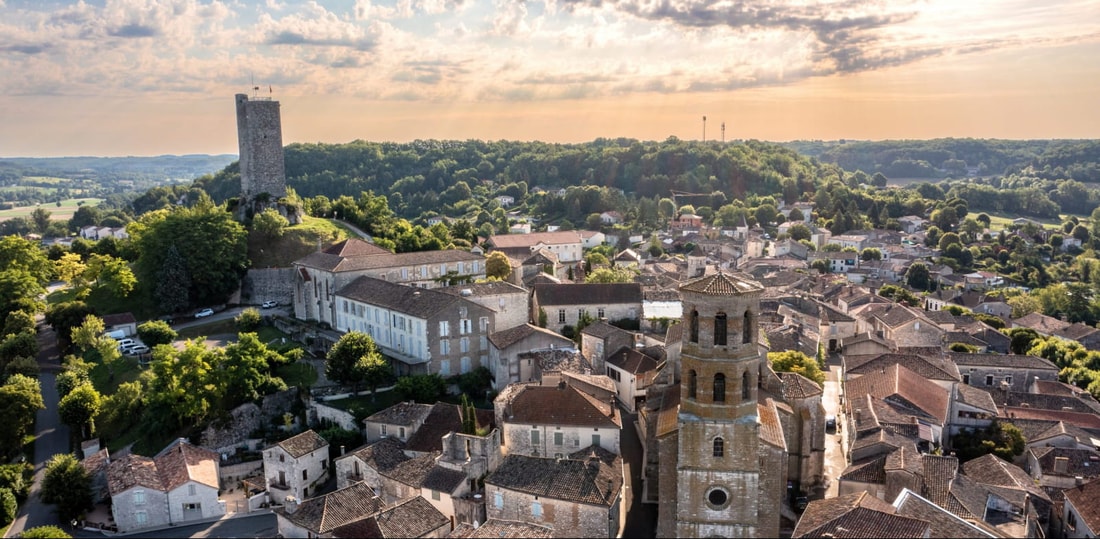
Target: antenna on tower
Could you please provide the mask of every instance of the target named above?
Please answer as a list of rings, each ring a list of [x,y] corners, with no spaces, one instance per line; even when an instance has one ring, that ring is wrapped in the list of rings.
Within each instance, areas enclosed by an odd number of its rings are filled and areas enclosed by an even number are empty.
[[[702,124],[703,130],[702,135],[702,140],[705,144],[706,138],[706,131],[705,133],[706,127],[706,115],[702,116]]]
[[[254,73],[250,71],[250,82],[252,86],[253,96],[251,97],[256,98],[260,89],[259,86],[256,86],[254,80]]]
[[[722,143],[724,144],[725,142],[725,125],[724,120],[720,125]]]

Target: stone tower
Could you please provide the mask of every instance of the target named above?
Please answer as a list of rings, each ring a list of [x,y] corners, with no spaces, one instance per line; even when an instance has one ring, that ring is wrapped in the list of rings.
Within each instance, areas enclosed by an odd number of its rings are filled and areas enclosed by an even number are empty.
[[[246,219],[268,207],[275,207],[278,200],[286,195],[286,185],[279,102],[266,98],[249,97],[238,93],[235,97],[237,118],[241,191],[238,213],[240,218]]]
[[[761,471],[759,461],[759,424],[757,402],[757,389],[762,352],[757,343],[759,300],[763,286],[749,277],[720,272],[684,283],[680,288],[683,310],[683,331],[681,361],[681,395],[678,423],[676,537],[754,537],[767,532],[760,529],[757,515],[761,508]],[[764,511],[779,511],[775,506]]]

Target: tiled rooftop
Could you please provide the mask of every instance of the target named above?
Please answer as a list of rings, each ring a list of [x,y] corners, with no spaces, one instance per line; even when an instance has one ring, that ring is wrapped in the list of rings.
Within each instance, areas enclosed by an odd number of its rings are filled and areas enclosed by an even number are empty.
[[[623,484],[622,461],[620,457],[594,446],[571,455],[565,459],[539,458],[520,455],[507,455],[497,470],[486,477],[486,483],[502,488],[554,499],[596,505],[610,506],[617,498]]]

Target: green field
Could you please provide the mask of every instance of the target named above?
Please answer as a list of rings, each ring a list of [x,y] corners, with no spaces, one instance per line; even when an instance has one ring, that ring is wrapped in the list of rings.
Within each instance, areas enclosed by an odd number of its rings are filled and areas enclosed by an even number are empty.
[[[62,200],[59,207],[56,203],[41,204],[40,206],[26,206],[18,207],[8,210],[0,210],[0,221],[18,217],[29,217],[37,207],[41,207],[50,212],[50,216],[52,220],[69,220],[80,206],[86,204],[92,206],[98,205],[104,199],[98,198],[80,198],[78,199],[72,199]]]

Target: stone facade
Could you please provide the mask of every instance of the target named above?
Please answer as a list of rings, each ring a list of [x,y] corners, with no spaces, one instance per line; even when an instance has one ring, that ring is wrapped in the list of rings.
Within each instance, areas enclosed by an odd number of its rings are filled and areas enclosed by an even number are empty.
[[[264,473],[267,483],[268,490],[274,502],[282,502],[286,496],[293,496],[299,500],[307,499],[314,491],[314,487],[324,482],[327,477],[329,450],[327,442],[322,445],[320,443],[306,444],[303,440],[308,437],[318,437],[311,431],[307,431],[263,450]],[[314,447],[306,452],[303,447]]]
[[[494,375],[493,388],[499,391],[509,384],[534,381],[539,373],[539,368],[530,357],[523,358],[519,356],[534,351],[568,349],[573,348],[573,342],[569,339],[551,331],[527,324],[495,333],[490,336],[489,362],[488,366]]]
[[[286,195],[285,169],[281,131],[280,102],[269,99],[255,98],[251,100],[244,94],[237,94],[235,98],[238,134],[241,189],[240,208],[242,217],[249,217],[267,207],[273,207],[278,199]]]
[[[294,297],[294,270],[290,268],[268,268],[264,269],[249,269],[242,281],[241,292],[241,303],[246,304],[260,304],[266,301],[276,301],[280,305],[291,305]]]

